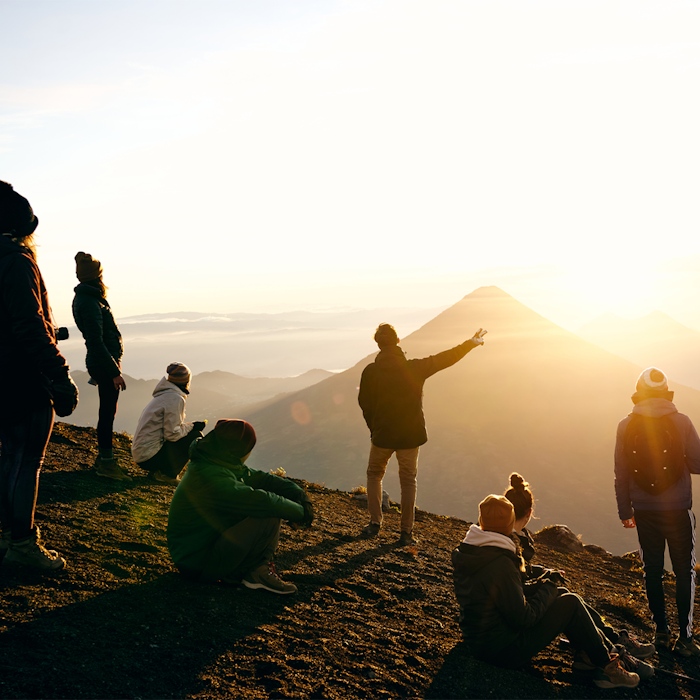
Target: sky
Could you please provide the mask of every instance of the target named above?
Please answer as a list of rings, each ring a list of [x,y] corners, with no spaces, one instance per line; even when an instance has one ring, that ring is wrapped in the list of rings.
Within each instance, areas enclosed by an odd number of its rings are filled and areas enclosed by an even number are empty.
[[[115,316],[174,311],[231,312],[337,308],[434,307],[452,304],[481,285],[496,285],[555,322],[572,330],[608,310],[631,319],[659,308],[688,326],[700,328],[700,0],[420,0],[109,0],[0,0],[0,63],[0,176],[29,198],[39,218],[39,261],[59,324],[70,324],[75,252],[83,249],[101,260]]]

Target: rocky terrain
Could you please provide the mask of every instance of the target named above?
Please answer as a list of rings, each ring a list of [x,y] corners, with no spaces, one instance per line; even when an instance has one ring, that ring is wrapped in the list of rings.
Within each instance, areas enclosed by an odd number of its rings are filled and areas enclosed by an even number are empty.
[[[521,671],[504,670],[475,661],[466,652],[460,638],[451,579],[450,551],[464,536],[468,523],[419,511],[416,529],[420,544],[412,549],[397,547],[398,511],[389,510],[381,536],[369,541],[355,537],[367,520],[366,506],[346,493],[303,482],[316,502],[318,517],[313,529],[303,532],[284,527],[277,560],[284,577],[298,585],[299,594],[288,597],[223,585],[196,585],[180,578],[169,560],[166,544],[166,518],[173,487],[149,481],[129,459],[129,437],[116,435],[117,456],[135,478],[131,483],[117,483],[98,477],[91,468],[96,448],[95,430],[58,423],[54,430],[41,480],[37,519],[47,542],[68,559],[68,568],[49,577],[13,565],[0,566],[0,698],[508,698],[693,697],[700,692],[700,670],[695,663],[664,653],[652,657],[658,673],[634,690],[600,691],[587,673],[571,670],[572,652],[563,640],[552,644]],[[652,634],[644,598],[642,577],[635,556],[613,557],[595,546],[573,553],[550,538],[546,529],[538,538],[538,562],[565,570],[575,591],[583,595],[615,625],[628,628],[647,640]],[[675,590],[671,574],[666,583],[670,606]]]

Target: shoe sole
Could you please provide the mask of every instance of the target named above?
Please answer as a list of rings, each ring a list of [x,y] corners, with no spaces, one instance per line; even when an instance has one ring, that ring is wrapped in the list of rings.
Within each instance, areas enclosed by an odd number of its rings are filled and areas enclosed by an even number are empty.
[[[650,652],[644,652],[644,655],[640,655],[640,652],[635,653],[628,649],[628,653],[635,658],[639,660],[643,660],[649,658],[655,654],[656,653],[656,649]]]
[[[634,688],[639,685],[639,681],[638,681],[632,685],[628,684],[616,684],[609,681],[602,681],[596,680],[594,682],[596,686],[603,689],[626,688]]]
[[[67,564],[64,560],[60,566],[52,567],[44,567],[31,564],[10,559],[5,555],[2,559],[1,564],[4,566],[8,565],[25,566],[37,571],[48,573],[57,572],[63,570]]]
[[[117,476],[104,474],[96,470],[96,474],[104,478],[107,478],[112,480],[121,481],[132,481],[131,477],[125,476]]]
[[[260,583],[255,583],[244,580],[242,582],[245,587],[255,590],[259,589],[263,589],[276,594],[285,595],[296,593],[298,591],[294,590],[284,591],[272,588]]]

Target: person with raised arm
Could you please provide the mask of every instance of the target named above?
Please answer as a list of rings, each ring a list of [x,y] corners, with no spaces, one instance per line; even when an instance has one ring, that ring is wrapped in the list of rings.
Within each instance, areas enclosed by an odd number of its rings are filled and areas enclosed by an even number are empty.
[[[417,487],[417,465],[420,446],[428,442],[422,403],[424,383],[429,377],[455,364],[474,348],[483,345],[486,331],[480,328],[472,338],[455,347],[430,357],[408,360],[399,346],[400,341],[394,326],[384,323],[377,327],[374,338],[380,350],[374,361],[365,368],[361,377],[358,400],[370,433],[371,444],[367,470],[367,493],[370,522],[362,531],[363,537],[373,537],[379,534],[382,524],[382,482],[390,458],[395,453],[397,458],[401,488],[401,529],[399,544],[403,546],[417,543],[413,533]]]
[[[22,564],[46,571],[62,569],[67,562],[56,551],[46,549],[34,520],[40,473],[55,416],[66,417],[74,411],[78,402],[78,391],[69,374],[69,368],[56,343],[55,329],[46,288],[37,264],[33,235],[39,223],[27,199],[16,192],[9,183],[0,181],[0,365],[5,369],[0,400],[0,551],[4,564]]]

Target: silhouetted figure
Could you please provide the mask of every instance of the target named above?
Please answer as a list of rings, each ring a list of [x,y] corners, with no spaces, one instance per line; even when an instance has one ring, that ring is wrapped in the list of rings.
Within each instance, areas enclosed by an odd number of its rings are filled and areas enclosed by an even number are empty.
[[[371,445],[367,473],[367,491],[370,522],[363,530],[364,537],[373,537],[379,533],[382,522],[382,481],[390,458],[394,452],[398,460],[401,489],[401,526],[400,545],[414,544],[413,532],[417,484],[417,464],[419,447],[428,441],[422,405],[423,387],[425,380],[439,371],[454,365],[475,347],[483,344],[486,331],[481,329],[469,340],[453,348],[427,358],[407,360],[399,345],[399,339],[393,326],[380,323],[373,337],[381,349],[374,361],[364,369],[361,379],[358,400],[371,435]]]
[[[569,592],[565,585],[567,583],[564,571],[551,569],[532,563],[535,553],[535,544],[532,535],[526,526],[533,514],[534,506],[534,499],[528,483],[517,473],[512,473],[510,477],[510,487],[503,495],[513,504],[515,520],[513,527],[513,535],[517,540],[525,565],[525,577],[524,588],[526,599],[531,593],[536,592],[541,580],[547,578],[558,585],[560,593]],[[616,631],[598,612],[584,601],[585,608],[597,628],[615,646],[615,650],[620,656],[626,670],[637,673],[641,679],[649,678],[654,672],[651,666],[639,661],[650,657],[656,652],[654,644],[640,643],[636,637],[627,630]],[[575,654],[573,667],[579,670],[593,670],[594,668],[586,654],[580,651]]]
[[[180,482],[179,475],[189,459],[189,446],[196,439],[202,437],[202,431],[206,425],[206,421],[186,422],[185,407],[191,379],[191,373],[188,367],[182,363],[174,362],[167,367],[166,374],[155,387],[152,399],[142,412],[132,442],[132,455],[135,462],[143,469],[149,472],[155,480],[176,485]]]
[[[502,666],[517,667],[526,664],[561,633],[565,634],[574,648],[585,654],[594,670],[594,683],[601,688],[636,687],[640,679],[639,674],[626,671],[612,644],[595,625],[580,597],[558,587],[554,581],[543,577],[536,591],[526,597],[523,586],[524,563],[513,535],[515,516],[512,503],[503,496],[489,495],[479,505],[479,523],[470,527],[463,541],[452,553],[455,593],[460,609],[460,625],[465,641],[476,658]]]
[[[246,420],[218,420],[213,431],[193,444],[190,451],[191,458],[186,471],[174,493],[169,512],[167,535],[169,551],[174,562],[183,575],[195,581],[241,583],[250,589],[262,589],[279,594],[291,594],[297,591],[295,586],[280,579],[276,572],[273,557],[278,545],[281,518],[308,528],[315,518],[311,501],[303,489],[290,480],[269,473],[248,468],[245,463],[256,442],[255,430]]]
[[[695,584],[695,519],[692,509],[692,485],[690,475],[700,473],[700,439],[690,419],[678,411],[672,402],[674,393],[668,390],[668,379],[661,370],[651,366],[640,373],[632,399],[635,404],[631,414],[618,424],[615,451],[615,487],[619,517],[624,527],[637,529],[644,570],[647,599],[656,628],[655,647],[673,648],[682,656],[700,656],[700,649],[692,640],[692,630]],[[666,543],[668,547],[676,579],[676,603],[680,633],[678,639],[672,640],[667,621],[662,580]]]
[[[40,472],[56,412],[58,416],[69,416],[78,404],[78,391],[69,374],[69,368],[57,347],[47,291],[36,261],[33,238],[38,221],[26,199],[14,191],[8,183],[0,182],[0,364],[4,369],[0,403],[0,525],[2,529],[0,555],[4,555],[3,563],[20,563],[47,570],[61,569],[66,561],[54,551],[43,547],[34,519]]]
[[[99,394],[99,407],[97,428],[98,452],[94,465],[98,475],[115,480],[130,481],[130,477],[119,467],[113,451],[113,428],[120,390],[126,390],[126,384],[121,372],[121,360],[123,353],[122,338],[106,297],[106,287],[102,278],[103,269],[100,261],[83,252],[78,252],[75,257],[77,277],[80,283],[74,290],[75,294],[72,307],[74,319],[84,338],[87,352],[86,367],[91,378],[90,383],[97,386]]]

